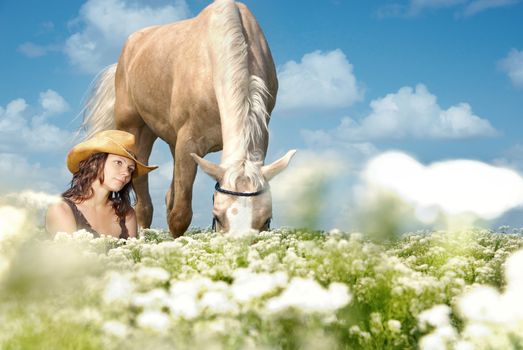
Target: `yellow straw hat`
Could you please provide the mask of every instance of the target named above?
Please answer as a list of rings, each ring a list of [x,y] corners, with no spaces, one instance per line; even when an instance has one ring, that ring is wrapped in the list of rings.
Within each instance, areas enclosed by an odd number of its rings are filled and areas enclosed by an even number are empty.
[[[116,130],[106,130],[96,134],[91,138],[80,143],[71,149],[67,156],[67,166],[70,172],[74,174],[79,170],[79,163],[95,153],[108,153],[123,156],[136,161],[136,168],[132,175],[133,178],[145,175],[159,166],[148,166],[138,161],[135,156],[136,152],[135,137],[133,134],[124,131]]]

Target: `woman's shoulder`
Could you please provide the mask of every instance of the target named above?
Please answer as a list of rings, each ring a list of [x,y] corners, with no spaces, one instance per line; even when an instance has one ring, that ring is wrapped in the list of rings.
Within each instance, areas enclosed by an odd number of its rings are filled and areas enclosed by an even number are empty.
[[[58,201],[50,205],[49,206],[47,210],[48,215],[49,214],[60,215],[60,214],[67,215],[73,215],[73,212],[71,207],[70,204],[68,204],[66,200],[62,198]]]
[[[65,232],[74,232],[76,229],[76,220],[72,209],[68,203],[63,199],[57,202],[52,204],[47,208],[46,217],[46,227],[48,231],[53,234],[60,231]]]

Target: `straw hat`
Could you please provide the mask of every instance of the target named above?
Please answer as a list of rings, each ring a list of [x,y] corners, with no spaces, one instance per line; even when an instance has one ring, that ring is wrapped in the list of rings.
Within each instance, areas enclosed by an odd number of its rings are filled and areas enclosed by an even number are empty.
[[[67,166],[70,172],[74,174],[79,170],[79,163],[95,153],[108,153],[123,156],[131,159],[136,162],[136,168],[132,175],[133,178],[144,175],[158,167],[156,166],[148,166],[138,161],[135,156],[136,152],[135,137],[133,134],[124,131],[116,130],[106,130],[96,134],[91,138],[80,143],[71,149],[67,156]]]

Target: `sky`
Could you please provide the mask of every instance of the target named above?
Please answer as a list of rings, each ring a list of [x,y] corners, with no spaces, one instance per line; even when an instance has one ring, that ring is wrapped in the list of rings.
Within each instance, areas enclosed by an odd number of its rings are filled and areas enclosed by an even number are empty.
[[[246,4],[257,19],[268,41],[278,71],[279,89],[270,124],[270,140],[266,163],[274,161],[291,149],[299,150],[288,168],[272,181],[274,226],[301,226],[305,218],[315,216],[318,228],[357,229],[355,215],[384,189],[397,195],[412,208],[418,220],[426,224],[440,211],[458,215],[469,213],[486,220],[488,225],[523,226],[523,2],[518,0],[468,0],[306,1],[246,0]],[[128,35],[145,26],[168,23],[195,16],[211,2],[200,0],[106,0],[28,1],[0,0],[0,195],[0,199],[27,192],[54,195],[65,191],[71,178],[65,166],[66,153],[78,140],[76,134],[81,122],[80,110],[91,83],[101,69],[115,62]],[[172,171],[172,159],[166,145],[157,140],[149,163],[161,168],[151,174],[150,183],[155,210],[153,228],[166,228],[164,199]],[[193,193],[193,228],[210,226],[213,181],[199,170]],[[220,153],[205,157],[217,162]]]

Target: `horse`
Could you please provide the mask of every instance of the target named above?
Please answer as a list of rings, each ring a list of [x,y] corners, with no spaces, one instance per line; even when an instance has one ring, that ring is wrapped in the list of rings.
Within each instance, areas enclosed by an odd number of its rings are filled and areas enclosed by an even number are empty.
[[[195,17],[170,24],[146,27],[130,35],[124,45],[118,62],[103,69],[96,77],[84,108],[83,127],[88,138],[99,131],[109,129],[124,130],[135,135],[138,147],[137,159],[147,164],[155,139],[160,138],[169,145],[174,164],[172,181],[166,195],[168,229],[175,238],[184,234],[192,220],[192,191],[198,165],[217,182],[213,196],[213,228],[223,232],[239,232],[251,229],[268,230],[272,214],[272,203],[269,181],[287,167],[296,150],[291,150],[278,160],[268,165],[264,165],[269,141],[268,123],[275,104],[278,85],[275,67],[267,41],[256,19],[245,5],[231,0],[215,0]],[[138,224],[141,228],[151,227],[153,208],[148,188],[148,176],[141,176],[134,184],[137,199],[136,212]],[[206,154],[222,150],[220,165],[203,159]]]

